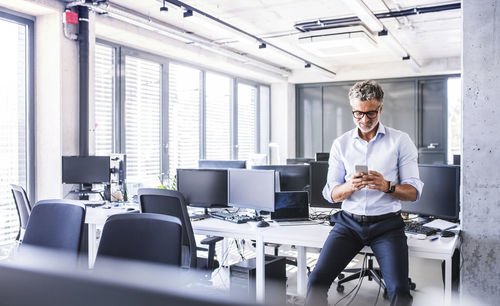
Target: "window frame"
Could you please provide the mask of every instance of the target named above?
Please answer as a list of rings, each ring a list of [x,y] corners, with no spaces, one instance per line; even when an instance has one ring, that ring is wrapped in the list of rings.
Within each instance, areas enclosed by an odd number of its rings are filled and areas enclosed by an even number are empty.
[[[0,7],[0,18],[9,22],[13,22],[26,27],[26,32],[25,79],[26,84],[25,89],[25,116],[24,121],[25,127],[26,165],[26,181],[21,184],[26,186],[25,187],[28,198],[34,205],[35,197],[35,127],[34,125],[35,121],[34,84],[35,80],[34,71],[34,19],[27,18],[30,16],[25,17]]]

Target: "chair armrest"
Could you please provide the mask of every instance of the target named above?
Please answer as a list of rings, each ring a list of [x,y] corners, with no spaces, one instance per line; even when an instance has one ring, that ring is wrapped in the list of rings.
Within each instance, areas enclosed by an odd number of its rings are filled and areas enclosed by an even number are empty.
[[[215,236],[213,237],[209,237],[205,238],[199,242],[201,243],[199,244],[208,245],[212,245],[219,241],[223,240],[223,237],[219,237]]]

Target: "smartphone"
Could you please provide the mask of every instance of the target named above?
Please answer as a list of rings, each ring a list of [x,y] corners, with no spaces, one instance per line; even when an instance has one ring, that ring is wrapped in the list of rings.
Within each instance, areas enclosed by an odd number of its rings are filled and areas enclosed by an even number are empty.
[[[355,172],[358,173],[356,172],[361,172],[366,175],[368,174],[368,166],[366,165],[355,165]]]

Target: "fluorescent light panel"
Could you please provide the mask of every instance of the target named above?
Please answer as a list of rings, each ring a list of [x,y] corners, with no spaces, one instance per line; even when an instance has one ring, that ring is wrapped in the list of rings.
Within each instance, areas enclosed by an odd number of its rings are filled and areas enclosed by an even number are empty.
[[[350,8],[367,27],[373,32],[381,32],[384,28],[383,24],[380,21],[366,5],[362,0],[344,0],[344,4]]]

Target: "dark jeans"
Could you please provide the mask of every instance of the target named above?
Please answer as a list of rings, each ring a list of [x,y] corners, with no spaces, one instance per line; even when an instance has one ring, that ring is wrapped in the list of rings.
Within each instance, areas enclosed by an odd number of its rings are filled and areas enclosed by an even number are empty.
[[[404,223],[400,215],[396,215],[380,221],[372,223],[357,222],[343,212],[338,212],[331,218],[335,223],[322,249],[314,271],[310,274],[307,292],[306,304],[311,306],[322,305],[327,305],[327,293],[335,278],[339,275],[358,252],[366,245],[370,246],[379,264],[392,305],[411,305],[412,301],[408,280],[408,253],[407,240],[404,230]]]

